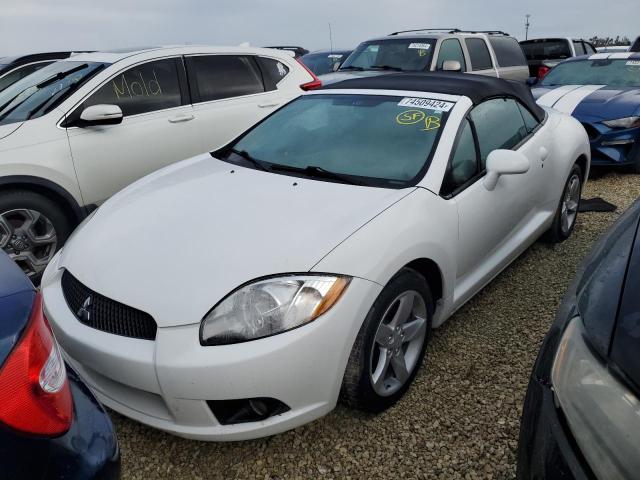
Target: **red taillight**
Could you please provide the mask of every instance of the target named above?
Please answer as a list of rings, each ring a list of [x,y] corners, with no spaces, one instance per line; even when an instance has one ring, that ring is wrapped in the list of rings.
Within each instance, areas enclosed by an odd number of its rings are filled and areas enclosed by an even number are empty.
[[[29,322],[20,339],[13,349],[0,371],[0,422],[14,429],[25,433],[48,436],[57,436],[66,432],[72,423],[73,407],[70,389],[63,360],[49,325],[42,311],[42,299],[39,292],[36,297]]]
[[[313,80],[309,82],[300,85],[300,89],[307,91],[317,89],[322,87],[322,82],[300,59],[296,59],[301,66],[312,76]]]
[[[550,70],[550,68],[546,66],[540,66],[538,70],[538,80],[542,80],[545,76]]]

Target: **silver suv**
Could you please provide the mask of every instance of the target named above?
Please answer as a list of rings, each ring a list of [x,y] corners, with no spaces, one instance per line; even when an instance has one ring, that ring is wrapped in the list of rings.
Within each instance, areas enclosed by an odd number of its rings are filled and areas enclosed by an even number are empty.
[[[387,36],[366,41],[360,44],[336,72],[321,77],[323,84],[328,84],[357,76],[366,76],[395,71],[435,71],[442,70],[459,71],[510,79],[525,82],[529,76],[527,61],[520,45],[516,39],[501,31],[464,31],[457,29],[421,29],[395,32]]]

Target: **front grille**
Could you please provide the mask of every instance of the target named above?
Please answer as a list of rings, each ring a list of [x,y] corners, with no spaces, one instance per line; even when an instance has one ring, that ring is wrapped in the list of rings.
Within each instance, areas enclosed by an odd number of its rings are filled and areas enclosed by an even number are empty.
[[[146,313],[108,298],[87,288],[66,270],[61,279],[63,294],[69,307],[78,320],[89,327],[117,335],[148,340],[155,340],[157,326],[153,318]]]

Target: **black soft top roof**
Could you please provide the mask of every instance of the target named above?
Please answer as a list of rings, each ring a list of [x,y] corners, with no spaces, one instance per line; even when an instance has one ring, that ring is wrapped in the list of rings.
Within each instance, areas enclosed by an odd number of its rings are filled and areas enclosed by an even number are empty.
[[[405,73],[383,74],[378,76],[353,78],[325,86],[322,90],[341,89],[364,89],[401,90],[427,92],[465,96],[471,99],[474,104],[478,104],[487,99],[498,97],[512,97],[517,99],[528,108],[540,122],[544,118],[545,114],[544,110],[536,104],[529,88],[524,83],[480,75],[451,72],[429,72],[427,73]]]

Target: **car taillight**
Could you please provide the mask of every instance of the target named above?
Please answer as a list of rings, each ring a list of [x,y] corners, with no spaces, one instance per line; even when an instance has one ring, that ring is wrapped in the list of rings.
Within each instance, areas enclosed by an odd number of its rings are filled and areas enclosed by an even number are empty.
[[[57,436],[66,432],[70,427],[73,415],[72,399],[64,362],[48,322],[43,313],[41,296],[38,292],[35,299],[32,312],[27,327],[0,370],[0,421],[9,427],[24,433],[46,436]]]
[[[538,70],[538,80],[542,80],[550,70],[550,68],[546,66],[540,66]]]
[[[322,87],[322,82],[300,59],[296,59],[301,66],[312,76],[313,80],[309,82],[300,85],[300,89],[307,91],[317,89]]]

